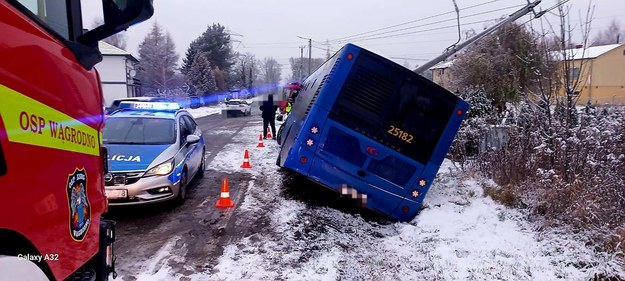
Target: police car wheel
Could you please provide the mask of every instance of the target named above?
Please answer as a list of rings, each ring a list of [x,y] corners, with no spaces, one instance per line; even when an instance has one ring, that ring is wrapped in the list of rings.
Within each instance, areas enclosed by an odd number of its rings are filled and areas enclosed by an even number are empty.
[[[199,167],[197,173],[197,178],[202,178],[204,176],[205,164],[205,150],[203,150],[202,155],[202,159]]]
[[[175,199],[176,204],[181,205],[185,202],[187,193],[187,171],[183,170],[180,180],[178,195]]]

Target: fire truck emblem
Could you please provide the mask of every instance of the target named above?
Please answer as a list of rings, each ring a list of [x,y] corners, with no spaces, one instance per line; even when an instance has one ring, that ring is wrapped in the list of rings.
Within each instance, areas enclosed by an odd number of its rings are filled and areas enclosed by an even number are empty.
[[[90,225],[91,212],[86,190],[87,184],[86,174],[84,169],[76,169],[74,173],[68,176],[67,190],[70,212],[69,211],[70,233],[73,239],[81,242],[84,238]]]

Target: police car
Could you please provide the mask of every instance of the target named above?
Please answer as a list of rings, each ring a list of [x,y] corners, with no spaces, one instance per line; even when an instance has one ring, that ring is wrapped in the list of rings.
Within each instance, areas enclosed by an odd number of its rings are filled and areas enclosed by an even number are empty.
[[[118,109],[108,116],[102,133],[104,145],[108,149],[109,171],[105,176],[105,192],[110,205],[130,205],[159,202],[172,200],[181,205],[186,199],[187,187],[191,179],[203,176],[205,163],[205,142],[200,129],[191,115],[176,103],[148,102],[121,102]]]

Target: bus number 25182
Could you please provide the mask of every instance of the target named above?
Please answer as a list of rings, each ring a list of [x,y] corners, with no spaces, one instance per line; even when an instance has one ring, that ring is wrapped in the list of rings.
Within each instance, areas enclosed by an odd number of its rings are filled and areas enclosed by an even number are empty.
[[[414,136],[404,131],[399,128],[392,125],[390,125],[390,127],[388,131],[386,132],[408,143],[412,143],[413,137]]]

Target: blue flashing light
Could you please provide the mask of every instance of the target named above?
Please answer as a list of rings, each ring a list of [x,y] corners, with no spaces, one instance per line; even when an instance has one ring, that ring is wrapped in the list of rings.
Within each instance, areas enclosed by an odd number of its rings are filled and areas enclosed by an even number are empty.
[[[173,102],[121,102],[119,105],[119,109],[130,110],[140,110],[161,111],[173,111],[180,110],[180,104]]]

